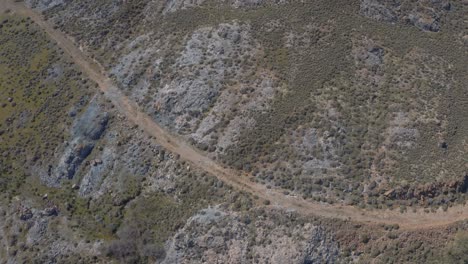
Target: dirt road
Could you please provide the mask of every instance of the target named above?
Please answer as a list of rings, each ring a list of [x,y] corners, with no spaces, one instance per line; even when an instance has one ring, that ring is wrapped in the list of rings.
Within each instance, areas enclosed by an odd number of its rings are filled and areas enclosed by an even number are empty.
[[[246,191],[256,195],[263,199],[271,201],[271,206],[293,211],[306,215],[314,215],[329,218],[336,218],[374,224],[399,224],[401,228],[410,229],[417,229],[444,226],[468,218],[468,210],[463,206],[457,206],[450,208],[446,213],[440,210],[435,213],[413,212],[401,213],[397,210],[377,210],[369,211],[350,206],[331,205],[314,202],[283,194],[282,190],[274,189],[267,189],[264,185],[251,182],[248,177],[234,170],[224,168],[193,147],[180,137],[172,134],[157,124],[151,117],[146,114],[133,102],[120,91],[107,76],[102,67],[91,59],[86,53],[82,51],[64,34],[56,30],[37,13],[21,4],[0,0],[0,10],[7,7],[13,12],[25,16],[29,16],[34,21],[66,52],[88,77],[96,82],[107,98],[111,100],[120,113],[130,121],[136,124],[149,135],[153,136],[156,143],[177,154],[183,159],[211,174],[238,189]]]

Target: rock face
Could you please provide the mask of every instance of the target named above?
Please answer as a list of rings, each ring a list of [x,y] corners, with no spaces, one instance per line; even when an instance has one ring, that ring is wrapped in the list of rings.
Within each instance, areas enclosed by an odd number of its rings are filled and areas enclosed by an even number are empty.
[[[66,143],[63,153],[60,158],[57,166],[53,169],[49,168],[48,174],[42,176],[42,180],[50,186],[59,186],[61,179],[72,179],[83,161],[90,155],[94,148],[96,141],[100,139],[106,128],[109,120],[109,116],[107,112],[102,111],[96,100],[93,100],[80,117],[76,119],[72,128],[71,129],[71,138],[70,143]]]
[[[101,159],[91,161],[89,169],[83,177],[80,184],[79,191],[80,196],[88,196],[93,194],[97,192],[104,177],[113,167],[115,160],[115,156],[116,152],[113,147],[108,147],[102,152]],[[114,143],[116,141],[110,141]]]
[[[56,169],[56,173],[55,175],[56,179],[55,184],[59,184],[59,183],[62,178],[66,178],[71,179],[74,175],[78,168],[87,156],[93,151],[94,145],[92,142],[83,142],[79,140],[76,140],[71,143],[71,146],[66,149]]]
[[[107,124],[109,120],[109,114],[103,110],[94,99],[85,112],[75,123],[72,129],[72,133],[73,137],[81,137],[88,140],[98,140],[101,136],[106,128]]]
[[[167,254],[163,263],[246,263],[250,262],[261,263],[339,263],[339,248],[332,235],[328,234],[321,228],[308,223],[301,225],[294,225],[290,226],[279,224],[267,219],[251,219],[247,216],[241,216],[231,212],[227,212],[216,208],[208,208],[190,218],[186,225],[177,233],[168,245]]]

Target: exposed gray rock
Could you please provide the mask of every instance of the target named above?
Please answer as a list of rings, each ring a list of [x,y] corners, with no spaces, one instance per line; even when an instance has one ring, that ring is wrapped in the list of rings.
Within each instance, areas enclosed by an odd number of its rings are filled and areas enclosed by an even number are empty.
[[[168,14],[187,9],[196,7],[201,6],[208,1],[204,0],[168,0],[162,1],[154,0],[148,4],[148,9],[154,11],[158,9],[162,10],[162,14]],[[222,0],[218,1],[236,8],[253,8],[266,5],[273,5],[289,3],[291,0]],[[301,0],[299,1],[305,1]]]
[[[360,13],[364,16],[380,21],[395,23],[398,22],[404,22],[415,26],[423,31],[438,32],[441,27],[441,19],[443,15],[452,10],[453,6],[451,2],[443,0],[429,1],[424,0],[420,1],[413,1],[413,3],[406,3],[405,8],[400,8],[401,4],[399,0],[393,0],[389,1],[381,0],[361,0],[360,9]]]
[[[302,264],[323,263],[336,263],[338,259],[339,253],[339,248],[337,244],[333,239],[323,228],[317,227],[313,231],[305,249],[305,255]]]
[[[40,213],[44,216],[57,216],[59,212],[58,208],[57,207],[52,205],[52,206],[46,208]]]
[[[37,219],[39,220],[33,222],[32,226],[27,234],[26,242],[31,245],[34,244],[39,243],[41,239],[45,236],[48,229],[48,223],[49,221],[45,218],[41,218],[43,219]]]
[[[33,217],[33,213],[32,212],[29,208],[25,208],[25,209],[21,211],[20,215],[20,219],[24,221],[26,221],[32,218]]]
[[[223,90],[211,109],[203,118],[196,129],[190,136],[199,144],[216,145],[216,153],[221,154],[230,146],[239,140],[241,132],[254,126],[255,121],[251,114],[269,109],[271,101],[277,96],[281,89],[275,81],[274,77],[266,73],[259,73],[256,82],[248,84],[242,84],[235,88],[228,88]],[[234,118],[227,118],[232,115]]]
[[[90,155],[93,150],[97,140],[101,137],[105,130],[109,119],[108,113],[103,111],[96,100],[92,100],[82,115],[76,119],[71,129],[70,143],[66,143],[62,154],[59,159],[58,165],[52,170],[50,167],[47,174],[42,174],[41,179],[50,186],[59,186],[62,178],[72,179],[83,161]]]
[[[110,171],[112,170],[113,164],[115,160],[115,156],[116,152],[112,147],[106,147],[102,153],[101,157],[100,157],[99,161],[95,161],[89,168],[88,172],[84,175],[81,181],[79,189],[79,194],[82,196],[87,196],[92,194],[98,190],[102,181],[104,176]]]
[[[167,255],[163,263],[246,263],[254,262],[261,263],[339,263],[339,248],[332,235],[327,234],[325,230],[308,223],[303,225],[295,224],[289,225],[276,223],[262,218],[252,219],[247,216],[241,216],[235,213],[223,211],[218,208],[208,208],[189,219],[187,223],[173,238],[167,246]]]
[[[440,30],[440,18],[438,14],[431,12],[433,14],[427,14],[415,12],[416,13],[413,13],[408,16],[408,20],[409,22],[422,30],[426,31],[437,32]]]
[[[227,79],[225,75],[229,75],[233,78],[240,77],[241,68],[232,61],[234,57],[249,53],[248,49],[252,47],[252,40],[249,31],[248,26],[235,23],[233,24],[222,24],[215,28],[203,28],[198,30],[192,34],[187,42],[185,49],[173,67],[179,71],[178,77],[160,89],[155,97],[155,105],[158,105],[161,110],[157,115],[164,123],[173,124],[180,128],[184,127],[193,128],[195,125],[194,121],[200,118],[202,113],[208,109],[215,101],[218,97],[223,86],[223,81]]]
[[[40,11],[46,11],[44,10],[50,9],[59,5],[60,5],[64,4],[64,0],[26,0],[25,2],[27,5]]]
[[[154,117],[158,122],[183,135],[202,148],[222,154],[224,150],[238,140],[242,131],[255,125],[254,113],[268,109],[271,102],[278,94],[286,90],[272,72],[255,68],[256,60],[262,53],[257,42],[253,37],[249,24],[241,24],[235,21],[214,26],[199,28],[187,36],[180,53],[173,54],[174,47],[167,46],[167,42],[156,38],[150,32],[128,41],[122,49],[123,54],[111,71],[122,89],[129,94],[132,99],[144,107],[145,111]],[[172,77],[166,73],[168,68],[174,73]]]
[[[385,53],[384,49],[375,43],[371,40],[365,40],[363,41],[362,46],[358,47],[354,52],[355,57],[357,61],[363,63],[367,66],[373,67],[381,65],[384,63],[384,57]]]
[[[180,10],[187,9],[185,8],[190,8],[201,5],[205,0],[166,0],[165,7],[164,5],[163,13],[171,13]]]
[[[365,16],[380,21],[391,22],[395,22],[399,19],[395,11],[400,5],[399,1],[391,0],[393,1],[377,0],[362,0],[360,7],[360,13]]]
[[[65,178],[72,179],[81,164],[84,160],[92,151],[94,147],[94,142],[86,142],[79,138],[77,138],[66,148],[53,175],[48,175],[49,177],[45,180],[49,185],[54,186],[59,186],[61,179]]]
[[[104,131],[106,127],[109,120],[109,114],[101,109],[98,104],[94,99],[83,114],[75,123],[72,129],[72,133],[74,137],[80,137],[89,140],[96,140],[100,138]]]
[[[368,50],[368,56],[366,59],[366,63],[372,66],[377,65],[379,65],[383,63],[384,49],[380,47],[372,47],[372,48]]]

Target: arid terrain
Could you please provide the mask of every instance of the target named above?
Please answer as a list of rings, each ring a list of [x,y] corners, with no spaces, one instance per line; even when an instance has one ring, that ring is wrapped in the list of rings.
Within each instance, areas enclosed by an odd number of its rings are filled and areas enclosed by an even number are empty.
[[[334,1],[182,1],[52,1],[32,0],[24,2],[1,1],[0,72],[0,189],[3,195],[0,204],[0,260],[9,263],[26,262],[221,263],[420,263],[454,263],[468,257],[465,202],[468,189],[468,89],[467,85],[468,31],[468,4],[463,1],[432,1],[400,2],[368,0],[346,2]]]

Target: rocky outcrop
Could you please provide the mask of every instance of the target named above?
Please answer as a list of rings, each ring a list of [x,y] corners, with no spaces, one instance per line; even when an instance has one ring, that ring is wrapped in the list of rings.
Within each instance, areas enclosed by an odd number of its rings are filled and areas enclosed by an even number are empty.
[[[25,0],[26,4],[31,7],[41,11],[44,11],[63,4],[65,3],[64,0]]]
[[[439,31],[441,26],[440,19],[440,15],[434,12],[427,13],[419,12],[415,12],[410,14],[407,18],[407,22],[417,27],[422,30],[426,31],[437,32]]]
[[[444,14],[451,11],[453,7],[450,1],[441,0],[433,1],[415,1],[412,3],[404,3],[404,8],[401,0],[384,1],[386,0],[361,0],[360,9],[361,15],[380,21],[394,23],[398,22],[410,24],[424,31],[437,32],[441,29],[441,19]]]
[[[72,231],[66,225],[67,220],[60,213],[58,208],[52,204],[42,206],[32,205],[36,203],[24,198],[21,202],[13,202],[9,208],[0,203],[0,258],[2,263],[34,262],[47,263],[51,263],[70,262],[65,260],[59,261],[63,256],[76,254],[86,256],[90,254],[97,255],[96,249],[101,242],[92,243],[88,243],[84,241],[76,236],[70,236]]]
[[[188,8],[193,8],[193,7],[201,5],[204,1],[205,0],[167,0],[164,7],[163,12],[164,13],[170,13],[174,12]]]
[[[161,5],[162,13],[164,14],[168,14],[183,10],[200,6],[207,2],[206,0],[177,0],[155,1],[154,0],[148,5],[154,10],[156,6]],[[266,5],[270,5],[283,4],[290,2],[290,0],[223,0],[219,2],[225,3],[235,8],[249,8],[258,7]]]
[[[310,237],[305,248],[305,252],[304,259],[301,263],[305,264],[320,263],[336,263],[340,252],[337,243],[333,239],[323,228],[317,227],[310,233]]]
[[[163,263],[251,263],[335,263],[339,262],[339,247],[333,236],[320,227],[307,223],[302,225],[297,223],[290,223],[281,216],[277,216],[278,221],[285,221],[281,224],[260,217],[253,219],[249,216],[242,216],[232,212],[224,211],[218,208],[208,208],[191,217],[187,223],[173,238],[168,245],[166,258]]]
[[[50,186],[59,186],[62,179],[72,179],[80,166],[93,150],[97,140],[99,140],[106,128],[109,120],[109,116],[107,112],[103,112],[96,100],[93,100],[82,115],[75,121],[71,130],[70,143],[66,142],[63,153],[60,157],[57,165],[55,168],[49,167],[48,173],[42,176],[42,180]]]
[[[383,66],[384,62],[384,58],[385,52],[384,48],[379,45],[372,40],[368,39],[365,39],[354,48],[353,53],[356,63],[361,64],[361,66],[368,68],[375,71],[379,67]]]
[[[212,26],[199,28],[186,36],[179,54],[173,54],[170,47],[150,34],[141,35],[128,42],[125,53],[111,71],[122,88],[130,93],[131,98],[145,106],[145,110],[159,122],[185,136],[203,149],[220,153],[238,140],[242,131],[250,128],[256,123],[252,114],[268,109],[272,100],[276,97],[281,88],[277,79],[273,73],[267,70],[255,69],[255,61],[263,54],[249,24],[232,21]],[[152,57],[147,63],[138,63]],[[172,74],[167,74],[168,68]]]
[[[102,153],[99,159],[95,159],[89,162],[89,169],[83,177],[80,183],[79,190],[79,194],[82,196],[88,196],[93,194],[97,192],[104,177],[108,172],[112,170],[115,160],[115,156],[116,152],[114,148],[110,146],[105,148]],[[111,141],[111,145],[113,142],[115,145],[115,141]]]
[[[360,7],[360,13],[365,16],[379,21],[391,22],[393,23],[397,21],[398,17],[395,10],[399,7],[400,3],[398,1],[372,0],[362,0]]]
[[[77,120],[72,128],[72,133],[73,137],[80,137],[89,140],[98,140],[101,136],[106,128],[107,124],[109,120],[109,114],[101,109],[101,108],[96,100],[93,100],[88,107],[81,117]]]
[[[209,109],[219,96],[222,89],[225,88],[224,82],[230,79],[240,78],[245,70],[239,67],[241,66],[232,59],[243,54],[250,55],[249,49],[254,48],[248,26],[236,24],[222,24],[215,28],[203,28],[198,30],[192,34],[186,44],[185,49],[182,53],[176,60],[174,67],[179,73],[176,78],[162,87],[155,96],[154,104],[161,110],[158,113],[158,118],[165,123],[175,124],[175,126],[180,128],[185,127],[190,128],[194,127],[196,120],[200,118],[202,113]]]

